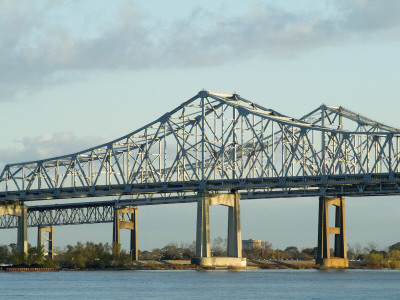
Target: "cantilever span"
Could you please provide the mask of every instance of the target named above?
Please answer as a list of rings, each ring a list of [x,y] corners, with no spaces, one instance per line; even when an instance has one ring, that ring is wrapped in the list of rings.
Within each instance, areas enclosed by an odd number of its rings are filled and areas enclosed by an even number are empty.
[[[349,131],[366,132],[400,132],[400,129],[395,128],[373,120],[340,106],[338,107],[329,106],[325,105],[321,105],[320,107],[307,114],[300,119],[301,120],[308,122],[314,125],[317,125],[329,127],[336,129],[344,129]]]
[[[318,263],[329,266],[345,267],[349,265],[346,255],[345,208],[344,196],[385,195],[400,194],[400,130],[362,116],[344,108],[323,105],[299,119],[293,118],[263,107],[236,94],[220,94],[201,90],[198,94],[156,120],[116,140],[73,154],[35,161],[6,165],[0,176],[0,228],[18,228],[18,248],[20,252],[27,252],[27,226],[39,226],[39,247],[42,235],[48,231],[51,246],[53,233],[51,226],[108,222],[113,222],[113,242],[119,243],[119,231],[124,228],[131,230],[131,252],[133,260],[137,258],[137,208],[133,206],[190,202],[197,202],[196,264],[208,266],[243,266],[247,263],[241,256],[240,199],[319,196],[318,239]],[[209,208],[214,204],[228,207],[228,257],[219,259],[210,256]],[[71,203],[25,206],[29,201],[107,196],[118,195],[119,201],[80,201]],[[331,205],[336,206],[335,227],[330,227],[328,212]],[[335,234],[334,257],[330,255],[329,234]]]
[[[182,202],[201,191],[240,191],[243,199],[273,197],[291,197],[321,195],[371,195],[396,194],[400,193],[399,152],[400,132],[396,129],[361,116],[341,107],[322,106],[300,119],[289,117],[245,99],[236,94],[221,94],[201,90],[198,94],[156,120],[116,140],[73,154],[35,161],[6,165],[0,176],[0,200],[6,202],[120,195],[132,195],[132,203],[145,204]]]

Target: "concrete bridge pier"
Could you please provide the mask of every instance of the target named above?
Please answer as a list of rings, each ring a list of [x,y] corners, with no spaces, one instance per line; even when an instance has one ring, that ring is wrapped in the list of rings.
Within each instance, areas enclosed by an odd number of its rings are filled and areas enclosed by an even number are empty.
[[[128,229],[131,231],[130,244],[130,253],[132,261],[138,260],[137,235],[137,207],[114,207],[113,235],[113,243],[120,245],[120,229]]]
[[[40,250],[43,246],[44,255],[46,255],[49,257],[53,258],[53,226],[48,226],[44,227],[40,226],[38,228],[38,235],[37,246]]]
[[[238,267],[242,267],[246,266],[246,259],[242,258],[241,239],[240,214],[240,195],[238,192],[223,194],[210,194],[207,192],[200,192],[198,196],[197,223],[196,244],[196,258],[192,258],[192,263],[195,264],[206,267],[227,267],[231,266]],[[228,207],[228,238],[227,253],[228,257],[211,257],[210,238],[209,209],[210,205],[223,205]]]
[[[328,267],[341,268],[345,268],[349,265],[347,257],[346,240],[345,211],[345,201],[344,197],[324,197],[319,197],[319,208],[318,231],[318,243],[317,264]],[[335,227],[329,227],[329,212],[328,208],[330,204],[336,206],[335,215]],[[329,241],[330,234],[335,234],[333,258],[331,257],[330,248],[330,239]]]
[[[26,253],[28,252],[27,231],[27,206],[20,204],[6,204],[4,205],[0,205],[0,215],[8,215],[17,216],[18,221],[17,244],[17,252]]]

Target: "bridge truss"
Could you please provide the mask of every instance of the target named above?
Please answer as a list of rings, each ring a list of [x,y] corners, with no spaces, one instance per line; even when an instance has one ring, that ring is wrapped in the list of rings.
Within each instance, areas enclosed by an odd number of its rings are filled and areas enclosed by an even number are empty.
[[[94,224],[101,223],[110,223],[114,222],[115,214],[115,210],[117,209],[129,207],[126,203],[126,201],[120,201],[111,200],[107,201],[87,202],[78,203],[58,204],[31,206],[27,207],[27,227],[41,227],[67,225]],[[5,229],[18,228],[18,216],[3,214],[5,215],[0,215],[0,228]],[[129,220],[129,213],[119,212],[119,220],[123,222]]]
[[[242,199],[331,195],[377,195],[398,194],[400,181],[400,130],[374,121],[340,107],[322,106],[299,120],[289,117],[245,99],[236,94],[220,94],[202,91],[182,105],[140,129],[111,142],[69,155],[48,159],[6,165],[0,176],[0,201],[7,202],[121,195],[127,195],[131,205],[143,205],[195,201],[198,192],[206,190],[216,192],[234,190],[240,191]]]
[[[27,227],[38,227],[62,225],[95,224],[96,223],[106,223],[113,222],[114,218],[114,207],[113,203],[100,203],[69,204],[67,205],[47,205],[28,207],[27,222]],[[9,228],[18,228],[18,217],[10,215],[0,215],[0,228],[8,229]]]

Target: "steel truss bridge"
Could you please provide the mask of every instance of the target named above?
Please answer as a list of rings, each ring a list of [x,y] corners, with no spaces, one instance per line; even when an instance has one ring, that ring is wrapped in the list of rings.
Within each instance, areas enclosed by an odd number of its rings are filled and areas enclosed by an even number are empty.
[[[115,200],[97,201],[93,197],[116,196],[122,197],[119,204],[129,206],[191,202],[197,202],[197,193],[205,191],[217,193],[235,190],[240,192],[242,199],[251,199],[284,197],[390,195],[400,194],[400,130],[369,119],[344,108],[323,105],[299,119],[289,117],[245,99],[236,94],[220,94],[201,90],[197,95],[145,126],[116,140],[79,152],[59,157],[6,165],[0,175],[0,203],[28,203],[28,226],[112,222],[113,216],[111,209],[115,204]],[[78,203],[70,203],[37,205],[37,201],[71,198],[92,198]],[[16,228],[16,216],[2,215],[0,223],[0,228]],[[35,205],[29,205],[30,201],[34,201]]]

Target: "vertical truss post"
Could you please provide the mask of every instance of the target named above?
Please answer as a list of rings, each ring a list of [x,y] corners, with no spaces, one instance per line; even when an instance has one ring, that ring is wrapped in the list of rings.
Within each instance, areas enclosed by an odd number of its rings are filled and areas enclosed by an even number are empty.
[[[240,194],[236,192],[224,194],[210,194],[207,192],[200,192],[198,195],[197,222],[196,241],[196,258],[192,259],[192,263],[202,266],[208,267],[227,266],[231,266],[242,267],[246,266],[246,259],[242,259],[241,246],[240,210]],[[227,257],[211,257],[210,240],[209,207],[212,205],[222,205],[228,207],[228,234]]]
[[[137,207],[114,207],[113,233],[113,244],[120,245],[120,229],[128,229],[131,231],[130,244],[130,254],[133,261],[138,259],[137,234]]]
[[[322,160],[322,167],[321,172],[322,170],[322,175],[326,175],[326,151],[325,147],[326,147],[325,135],[326,135],[325,131],[321,131],[322,139],[321,137],[321,142]],[[322,117],[321,115],[321,126],[324,127],[325,127],[325,108],[321,110]]]
[[[346,245],[345,209],[344,197],[327,197],[323,196],[319,198],[319,208],[318,231],[318,243],[317,264],[319,264],[328,267],[341,267],[343,268],[348,267],[348,263]],[[335,215],[335,227],[329,227],[329,212],[328,208],[330,204],[336,206]],[[330,234],[335,234],[335,241],[333,257],[331,258],[329,238]]]
[[[38,249],[42,249],[43,246],[43,249],[44,255],[48,255],[47,256],[52,258],[54,253],[53,250],[53,226],[41,227],[40,225],[38,228],[38,238],[37,245]],[[44,234],[48,234],[47,236]]]
[[[204,181],[205,179],[205,150],[206,152],[205,145],[205,116],[206,118],[205,111],[205,98],[203,94],[201,97],[202,114],[202,118],[201,119],[202,123],[201,128],[202,126],[201,135],[202,133],[201,148],[201,180]]]

